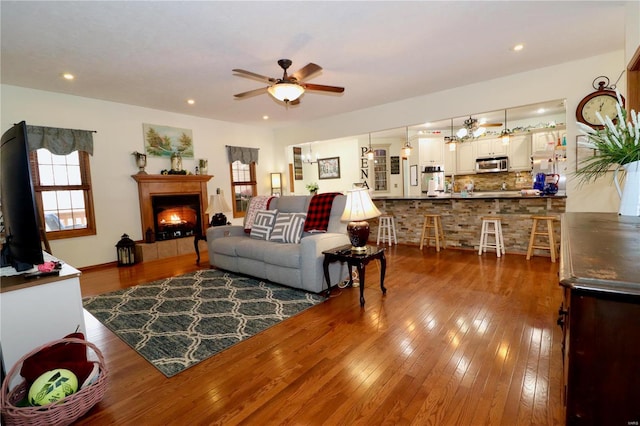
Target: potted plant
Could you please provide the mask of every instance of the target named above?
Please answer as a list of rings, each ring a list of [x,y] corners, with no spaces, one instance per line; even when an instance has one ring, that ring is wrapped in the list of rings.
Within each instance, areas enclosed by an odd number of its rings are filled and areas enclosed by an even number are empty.
[[[311,193],[309,194],[315,195],[317,192],[319,188],[318,184],[315,182],[313,182],[306,185],[306,189]]]
[[[632,110],[628,117],[620,94],[616,90],[617,98],[617,120],[615,124],[609,116],[602,117],[600,113],[596,112],[597,117],[603,126],[603,130],[598,130],[579,122],[577,124],[579,128],[588,138],[588,142],[579,142],[580,146],[594,150],[594,155],[580,162],[576,174],[583,183],[595,180],[602,176],[608,171],[615,167],[614,182],[621,199],[619,215],[640,216],[640,126],[638,114]],[[626,176],[624,190],[621,190],[618,180],[618,171],[622,168]]]

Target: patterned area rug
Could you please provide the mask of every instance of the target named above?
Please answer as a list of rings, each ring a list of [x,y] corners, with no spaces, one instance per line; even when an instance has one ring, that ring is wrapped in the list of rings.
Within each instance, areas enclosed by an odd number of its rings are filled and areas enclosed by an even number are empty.
[[[196,272],[85,299],[83,303],[85,308],[100,321],[157,368],[166,376],[170,377],[210,357],[223,350],[323,301],[323,297],[306,292],[216,270],[201,270]]]

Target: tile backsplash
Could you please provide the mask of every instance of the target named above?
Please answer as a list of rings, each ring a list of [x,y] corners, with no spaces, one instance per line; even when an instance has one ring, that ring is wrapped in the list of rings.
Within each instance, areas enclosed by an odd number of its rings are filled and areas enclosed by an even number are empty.
[[[504,181],[508,190],[530,189],[532,186],[532,177],[530,172],[524,171],[522,172],[510,172],[488,173],[465,175],[456,175],[454,183],[455,185],[454,191],[459,192],[465,184],[473,182],[475,190],[482,191],[489,191],[500,190]],[[451,181],[450,176],[445,179]]]

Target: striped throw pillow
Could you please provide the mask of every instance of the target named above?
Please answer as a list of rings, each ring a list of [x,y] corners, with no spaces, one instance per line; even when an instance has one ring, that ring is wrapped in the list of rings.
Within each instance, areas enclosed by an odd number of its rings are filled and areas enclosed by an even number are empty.
[[[256,239],[269,240],[274,226],[278,210],[260,210],[257,211],[253,220],[250,237]]]
[[[299,243],[301,239],[302,234],[306,217],[306,213],[279,213],[276,218],[275,224],[269,240],[276,242],[289,243]]]

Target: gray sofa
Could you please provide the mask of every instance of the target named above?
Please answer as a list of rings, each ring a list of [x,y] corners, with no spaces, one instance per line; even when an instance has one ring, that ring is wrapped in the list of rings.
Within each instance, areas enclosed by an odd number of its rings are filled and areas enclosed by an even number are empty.
[[[208,228],[206,234],[210,265],[216,268],[249,275],[276,283],[317,293],[327,289],[323,271],[323,251],[350,243],[346,230],[346,223],[339,221],[347,199],[344,195],[339,195],[333,200],[328,227],[326,233],[303,233],[300,243],[283,243],[251,238],[245,231],[243,226],[221,226]],[[306,213],[312,196],[283,196],[272,199],[268,209],[284,213]],[[330,274],[332,285],[348,277],[347,266],[333,262],[330,266]]]

